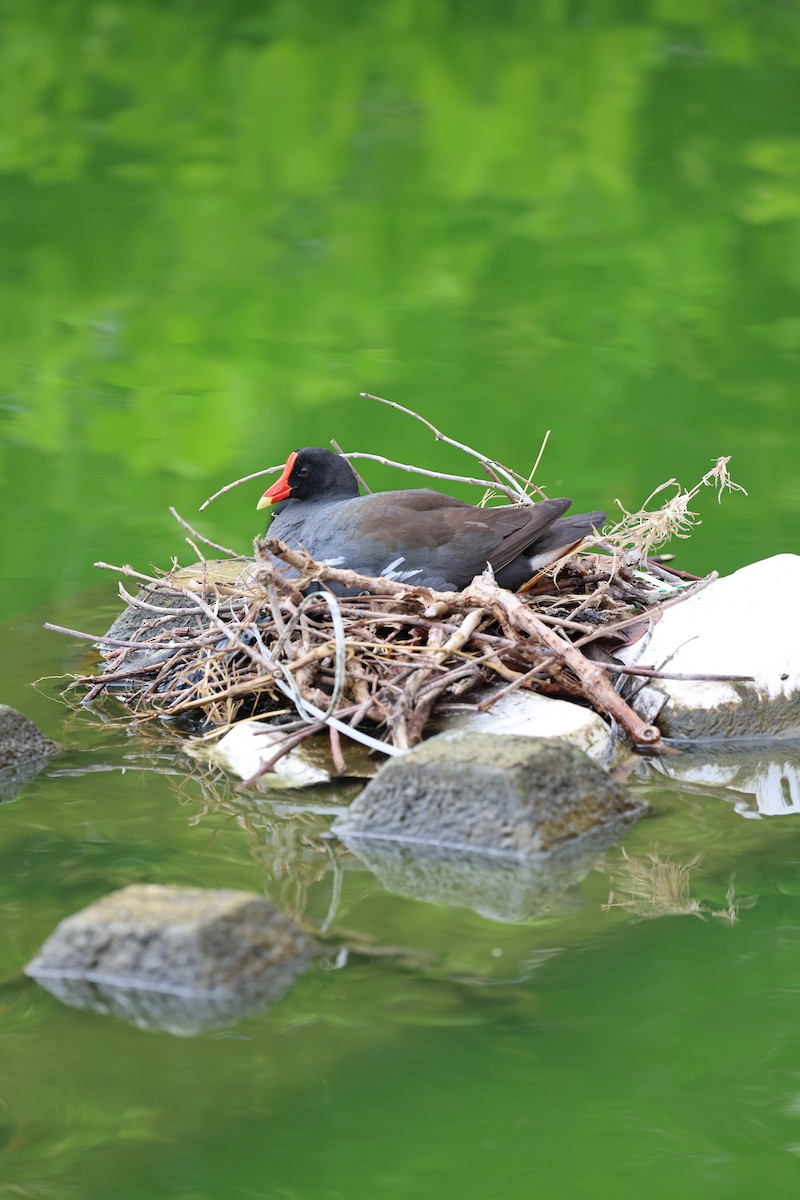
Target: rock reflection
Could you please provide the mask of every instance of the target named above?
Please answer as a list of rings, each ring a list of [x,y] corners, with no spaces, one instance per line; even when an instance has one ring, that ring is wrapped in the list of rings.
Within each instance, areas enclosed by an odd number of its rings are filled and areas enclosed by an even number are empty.
[[[563,912],[580,907],[582,902],[576,887],[596,864],[603,852],[618,839],[628,826],[626,821],[611,823],[548,854],[526,860],[476,852],[458,851],[386,840],[342,836],[345,845],[377,878],[388,891],[432,903],[467,908],[491,920],[504,923],[522,923],[553,911]]]
[[[71,1007],[118,1017],[144,1030],[170,1033],[176,1036],[191,1037],[263,1012],[283,997],[297,976],[308,968],[310,961],[299,959],[276,967],[255,984],[204,995],[130,988],[78,979],[36,977],[36,983],[59,1000]]]

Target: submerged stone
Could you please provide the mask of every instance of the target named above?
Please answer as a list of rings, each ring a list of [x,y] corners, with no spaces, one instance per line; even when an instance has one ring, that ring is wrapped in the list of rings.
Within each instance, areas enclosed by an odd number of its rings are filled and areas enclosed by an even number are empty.
[[[0,704],[0,803],[13,798],[60,750],[59,745],[43,734],[29,718],[11,706]]]
[[[335,821],[333,831],[344,840],[363,837],[523,858],[540,855],[609,822],[634,819],[643,808],[625,789],[576,747],[545,739],[466,732],[444,733],[384,765],[346,812]]]
[[[188,1011],[193,1022],[199,1012],[235,1012],[255,998],[263,1008],[284,993],[294,978],[308,966],[318,947],[296,924],[257,895],[244,891],[133,885],[101,899],[61,922],[25,972],[69,1003],[115,1011],[123,1015]],[[150,998],[132,997],[131,992],[148,993]],[[187,1010],[176,998],[192,1001]]]

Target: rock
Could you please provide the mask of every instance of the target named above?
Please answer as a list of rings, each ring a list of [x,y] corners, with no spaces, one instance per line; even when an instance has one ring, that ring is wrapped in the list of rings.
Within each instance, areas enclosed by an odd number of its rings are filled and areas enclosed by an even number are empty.
[[[575,746],[591,758],[602,759],[612,752],[611,731],[596,712],[590,709],[571,702],[517,689],[500,699],[484,712],[462,712],[448,715],[436,725],[442,731],[463,729],[494,734],[552,738]],[[488,690],[484,695],[478,693],[474,699],[477,705],[491,694]],[[624,744],[620,738],[617,744],[622,748]]]
[[[12,707],[0,704],[0,803],[12,799],[60,750],[58,744],[46,737],[30,719]]]
[[[378,879],[386,890],[427,902],[467,908],[491,920],[506,923],[521,923],[553,911],[561,913],[579,908],[582,900],[575,887],[589,872],[606,849],[618,839],[629,823],[627,819],[618,818],[591,832],[568,841],[551,852],[527,859],[486,854],[482,852],[446,850],[422,845],[339,834],[347,847]]]
[[[183,596],[169,594],[146,588],[138,593],[137,599],[150,604],[157,604],[160,609],[175,610],[175,617],[169,618],[163,614],[157,628],[160,634],[167,634],[174,629],[187,628],[194,629],[198,636],[207,628],[208,622],[204,615]],[[96,644],[105,658],[116,649],[112,640],[137,641],[141,631],[143,639],[153,635],[153,612],[131,604],[126,607],[113,623],[101,641]],[[167,638],[159,649],[146,648],[142,650],[128,648],[125,659],[126,669],[143,671],[167,660],[174,651],[174,644]],[[113,689],[124,694],[127,684],[122,682]]]
[[[208,560],[191,564],[186,567],[180,567],[170,573],[167,582],[173,582],[178,585],[199,592],[218,590],[224,591],[226,587],[233,587],[239,590],[252,581],[252,574],[255,568],[255,560],[251,558]]]
[[[139,1023],[188,1032],[274,1002],[309,964],[318,947],[290,920],[257,895],[244,891],[133,885],[101,899],[61,922],[25,972],[68,1003],[117,1013]]]
[[[800,733],[800,645],[795,626],[794,606],[800,590],[800,555],[783,554],[753,564],[711,584],[696,595],[664,611],[643,654],[637,644],[616,652],[619,660],[657,669],[663,664],[667,673],[734,675],[753,676],[753,682],[730,682],[657,680],[653,685],[666,697],[656,722],[667,737],[695,740],[713,738],[791,736]]]
[[[111,640],[137,641],[140,633],[143,638],[153,637],[156,632],[163,634],[179,628],[195,629],[198,635],[207,631],[209,626],[208,617],[193,604],[190,596],[166,592],[155,584],[142,589],[136,597],[137,601],[155,605],[160,610],[175,610],[175,617],[153,611],[138,604],[129,604],[116,619],[101,641],[97,643],[102,654],[107,657],[115,648]],[[159,581],[165,585],[173,585],[200,593],[217,589],[224,591],[227,585],[245,586],[254,567],[253,559],[241,560],[213,560],[177,569]],[[167,660],[175,647],[166,639],[163,648],[128,649],[125,660],[127,669],[142,671]],[[114,685],[115,691],[124,693],[125,684]],[[159,621],[157,627],[152,626],[155,619]]]
[[[442,733],[406,754],[388,761],[343,815],[333,824],[333,831],[343,839],[370,838],[522,858],[539,855],[611,821],[634,818],[642,809],[626,790],[577,748],[545,739],[464,732]]]
[[[216,743],[200,739],[187,743],[186,751],[194,757],[205,759],[246,781],[258,773],[274,753],[283,735],[278,730],[268,727],[264,723],[252,720],[239,722]],[[302,744],[278,760],[273,771],[261,777],[259,782],[271,788],[298,788],[330,782],[331,775],[323,764],[329,760],[329,752],[315,756],[313,749]]]

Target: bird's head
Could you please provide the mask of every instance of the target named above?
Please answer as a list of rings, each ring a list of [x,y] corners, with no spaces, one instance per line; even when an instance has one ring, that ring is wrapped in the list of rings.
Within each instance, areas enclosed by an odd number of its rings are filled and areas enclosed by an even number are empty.
[[[308,500],[339,499],[358,496],[358,485],[354,472],[344,457],[324,448],[310,447],[295,451],[290,454],[278,479],[261,497],[257,506],[259,510],[286,500]]]

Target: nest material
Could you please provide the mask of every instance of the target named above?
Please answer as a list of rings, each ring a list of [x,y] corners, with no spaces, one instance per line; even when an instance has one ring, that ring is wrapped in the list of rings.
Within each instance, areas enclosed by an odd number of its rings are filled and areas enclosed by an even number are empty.
[[[660,731],[637,716],[627,701],[647,678],[721,678],[666,675],[663,670],[623,666],[610,660],[608,649],[649,628],[662,609],[714,581],[716,572],[702,580],[665,569],[647,556],[671,537],[686,537],[699,518],[688,506],[704,487],[743,491],[728,475],[728,457],[721,457],[692,490],[685,491],[673,480],[656,489],[640,511],[624,513],[619,521],[513,595],[498,587],[489,573],[475,579],[463,592],[447,594],[332,568],[269,538],[255,544],[255,562],[200,535],[172,509],[202,561],[197,567],[155,578],[124,567],[95,564],[137,579],[146,586],[137,598],[119,589],[138,619],[125,626],[123,617],[103,639],[49,623],[47,628],[98,642],[106,661],[100,674],[74,680],[88,689],[87,702],[105,693],[119,694],[140,719],[189,718],[222,731],[237,721],[263,715],[281,728],[283,736],[265,771],[310,734],[328,729],[335,768],[343,772],[342,735],[391,755],[420,742],[433,715],[446,708],[475,707],[474,694],[480,689],[483,710],[517,687],[587,703],[624,730],[635,745],[661,749]],[[527,478],[441,431],[421,415],[394,402],[361,394],[421,422],[437,439],[476,459],[489,479],[449,475],[354,451],[347,459],[373,459],[404,471],[483,487],[485,504],[498,496],[523,505],[545,494],[533,481],[549,433]],[[196,540],[228,556],[223,564],[203,561]],[[277,466],[225,485],[200,507],[249,479],[283,469]],[[675,493],[656,511],[647,507],[665,488]],[[361,593],[338,600],[325,584]],[[276,570],[275,555],[290,569]]]
[[[659,732],[638,718],[615,686],[620,674],[646,677],[657,672],[611,664],[606,650],[645,630],[664,605],[682,598],[709,581],[689,584],[657,565],[645,573],[606,555],[572,556],[556,570],[537,578],[523,595],[499,588],[488,573],[477,578],[462,593],[441,593],[325,566],[273,540],[257,541],[255,562],[209,563],[154,579],[120,567],[148,585],[137,598],[122,590],[138,615],[129,634],[117,623],[100,644],[106,659],[101,674],[79,678],[93,700],[103,691],[122,696],[139,717],[197,718],[217,728],[262,714],[280,725],[283,736],[266,769],[305,738],[328,727],[336,768],[345,770],[340,737],[349,737],[391,754],[420,742],[435,711],[466,705],[480,688],[482,710],[517,687],[584,702],[615,719],[637,744],[658,747]],[[328,582],[364,592],[347,598],[332,595]],[[276,568],[274,555],[290,569]]]

